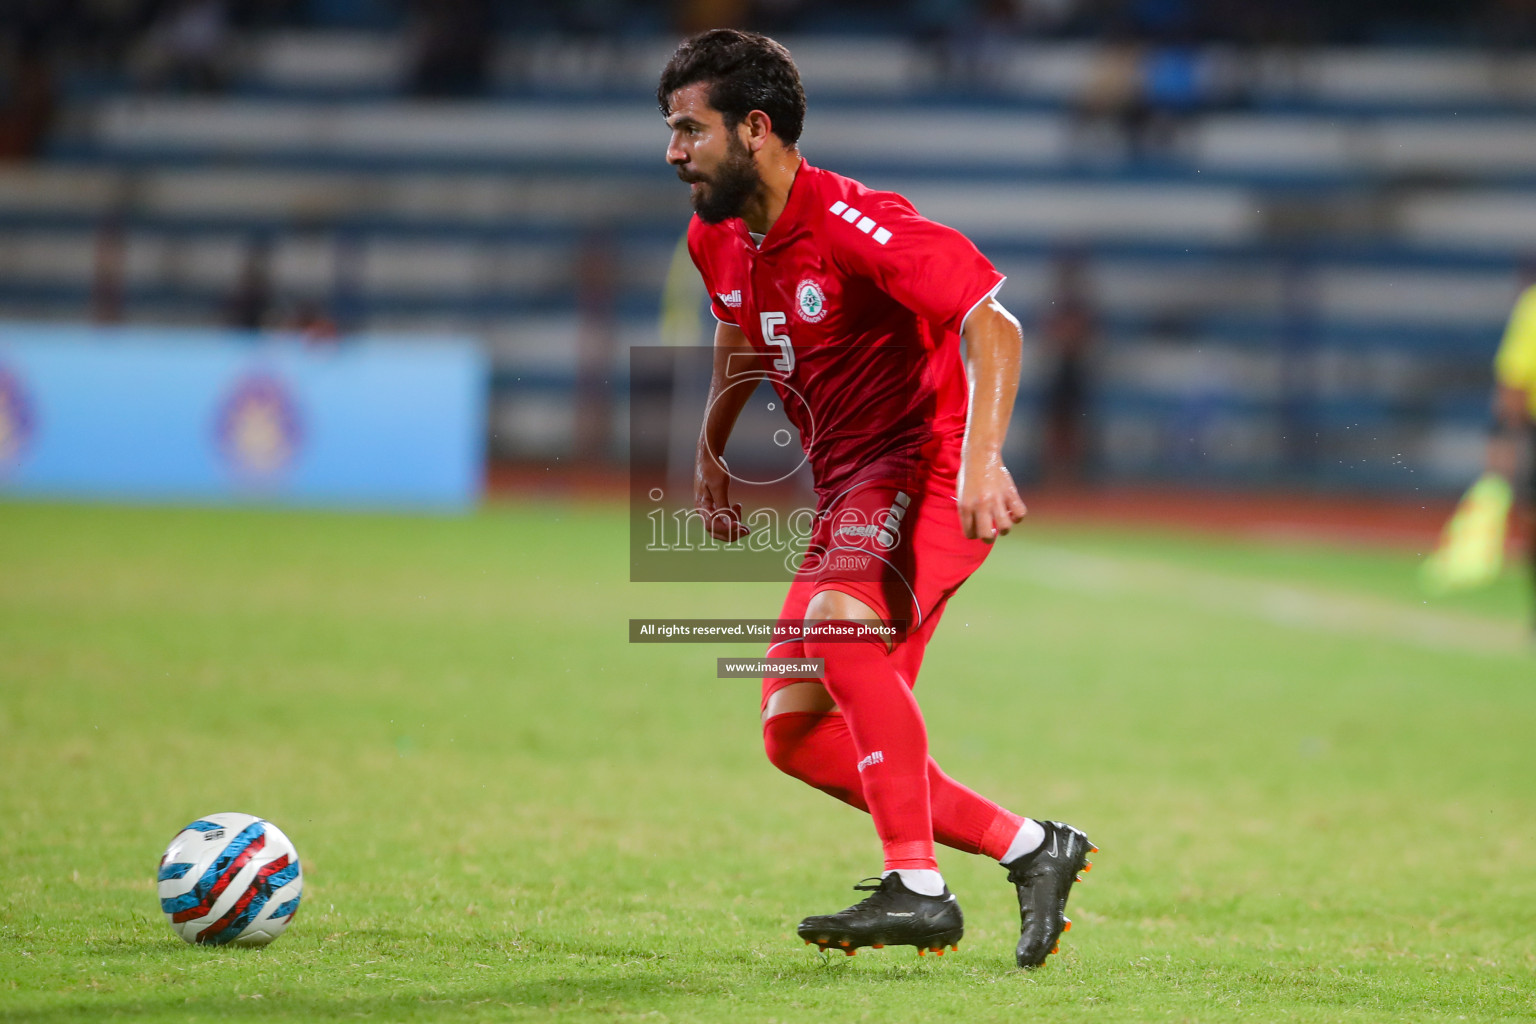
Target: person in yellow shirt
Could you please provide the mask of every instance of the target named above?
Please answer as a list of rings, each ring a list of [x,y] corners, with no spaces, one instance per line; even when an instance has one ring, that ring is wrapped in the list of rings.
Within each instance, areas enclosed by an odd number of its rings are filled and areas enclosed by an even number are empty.
[[[1487,450],[1487,470],[1512,480],[1517,470],[1521,445],[1527,426],[1536,420],[1536,284],[1529,284],[1524,288],[1516,302],[1495,359],[1494,430]]]
[[[1525,285],[1515,304],[1495,359],[1495,387],[1493,401],[1494,428],[1487,448],[1486,467],[1488,472],[1513,482],[1519,466],[1523,442],[1536,418],[1536,287],[1528,270]],[[1536,580],[1536,532],[1529,538],[1528,555],[1533,575]]]
[[[1482,587],[1496,580],[1503,566],[1506,537],[1514,495],[1512,485],[1521,460],[1523,441],[1536,421],[1536,282],[1536,276],[1528,272],[1495,358],[1495,386],[1492,405],[1493,425],[1486,451],[1484,472],[1462,497],[1444,529],[1436,549],[1421,566],[1420,579],[1425,592],[1436,595]],[[1536,531],[1529,537],[1528,552],[1534,583],[1536,579]],[[1532,475],[1531,494],[1536,496],[1536,475]]]

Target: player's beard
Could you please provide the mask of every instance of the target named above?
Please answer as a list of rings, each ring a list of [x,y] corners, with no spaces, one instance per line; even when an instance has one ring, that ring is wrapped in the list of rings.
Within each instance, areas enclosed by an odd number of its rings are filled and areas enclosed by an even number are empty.
[[[715,223],[740,215],[746,204],[761,187],[762,179],[749,152],[733,133],[729,139],[725,158],[710,177],[693,179],[701,182],[700,186],[692,191],[691,202],[695,212],[704,222]]]

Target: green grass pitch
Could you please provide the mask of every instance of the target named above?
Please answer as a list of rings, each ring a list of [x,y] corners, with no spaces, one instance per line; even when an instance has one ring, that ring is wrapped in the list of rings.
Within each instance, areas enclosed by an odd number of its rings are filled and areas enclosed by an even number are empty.
[[[958,955],[919,959],[907,948],[822,957],[793,937],[799,917],[846,906],[854,882],[880,867],[868,819],[777,773],[762,758],[755,683],[715,680],[713,658],[753,648],[626,644],[629,616],[771,616],[777,585],[629,585],[621,510],[550,502],[496,507],[466,519],[0,504],[0,1022],[116,1019],[838,1021],[1524,1021],[1536,1016],[1536,675],[1518,579],[1458,601],[1425,604],[1413,590],[1413,555],[1031,525],[1008,539],[950,606],[919,685],[937,758],[957,777],[1024,813],[1079,823],[1103,849],[1069,909],[1077,925],[1042,971],[1013,970],[1013,895],[997,865],[946,850],[939,857],[969,924]],[[294,927],[267,950],[195,949],[173,937],[158,910],[152,877],[162,846],[189,819],[222,809],[252,812],[277,821],[299,845],[306,898]]]

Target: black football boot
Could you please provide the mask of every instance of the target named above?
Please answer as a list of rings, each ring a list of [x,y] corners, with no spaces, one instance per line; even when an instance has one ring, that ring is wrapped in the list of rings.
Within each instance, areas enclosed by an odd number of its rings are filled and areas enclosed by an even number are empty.
[[[931,950],[943,956],[946,946],[956,950],[963,935],[963,916],[957,901],[947,888],[938,897],[914,893],[903,884],[898,874],[894,872],[882,878],[868,878],[853,888],[873,893],[860,902],[836,914],[808,917],[799,924],[798,933],[808,944],[817,944],[820,949],[839,948],[851,957],[859,947],[881,948],[887,945],[910,945],[916,947],[920,956]]]
[[[1046,837],[1039,848],[1005,865],[1009,880],[1016,885],[1022,929],[1016,951],[1016,962],[1020,968],[1034,968],[1043,964],[1049,955],[1057,951],[1060,935],[1071,927],[1071,921],[1065,917],[1066,904],[1073,883],[1081,879],[1077,872],[1090,870],[1088,854],[1097,850],[1082,831],[1061,822],[1041,821]]]

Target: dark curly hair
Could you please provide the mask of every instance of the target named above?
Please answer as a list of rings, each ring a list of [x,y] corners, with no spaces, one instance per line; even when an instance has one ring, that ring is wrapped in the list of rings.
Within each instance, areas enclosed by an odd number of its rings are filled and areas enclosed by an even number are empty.
[[[734,129],[752,110],[760,110],[769,116],[773,132],[787,145],[794,145],[800,136],[804,121],[806,102],[797,67],[785,46],[764,35],[731,29],[714,29],[696,35],[682,42],[662,72],[657,90],[657,102],[664,116],[670,115],[669,98],[677,90],[699,82],[709,83],[709,105],[722,113],[726,126]]]

